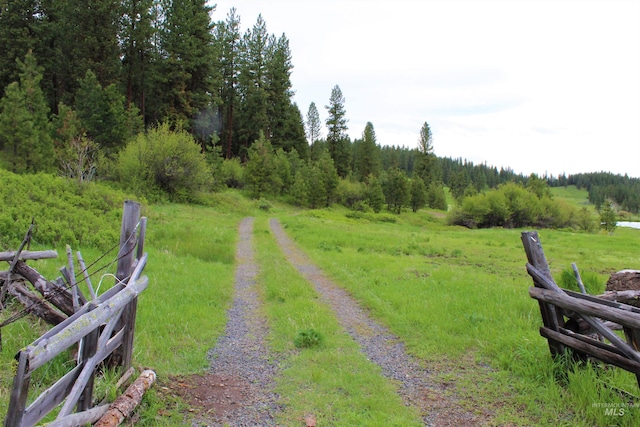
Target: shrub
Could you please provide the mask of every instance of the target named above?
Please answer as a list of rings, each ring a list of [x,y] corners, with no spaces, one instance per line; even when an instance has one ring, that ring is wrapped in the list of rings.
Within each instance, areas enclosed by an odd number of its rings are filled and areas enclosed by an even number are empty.
[[[186,202],[191,200],[196,192],[210,185],[212,177],[207,163],[199,145],[195,142],[191,135],[184,131],[171,131],[166,123],[161,125],[145,134],[141,133],[119,153],[114,171],[119,181],[125,188],[138,194],[144,195],[153,200],[160,200],[167,195],[171,201]]]
[[[352,181],[344,179],[340,179],[337,189],[337,194],[338,202],[344,206],[353,209],[355,205],[365,199],[365,191],[362,184],[360,182]]]
[[[22,240],[33,218],[35,223],[32,239],[35,243],[56,246],[63,244],[96,247],[103,250],[107,249],[118,243],[123,201],[132,198],[103,184],[87,183],[80,185],[72,180],[45,174],[27,175],[19,175],[0,169],[0,180],[2,184],[0,191],[0,203],[4,207],[0,211],[0,247],[16,248]]]
[[[225,159],[222,165],[221,171],[222,175],[222,179],[225,184],[228,188],[242,189],[244,186],[244,171],[240,162],[239,158],[233,158],[231,159]]]

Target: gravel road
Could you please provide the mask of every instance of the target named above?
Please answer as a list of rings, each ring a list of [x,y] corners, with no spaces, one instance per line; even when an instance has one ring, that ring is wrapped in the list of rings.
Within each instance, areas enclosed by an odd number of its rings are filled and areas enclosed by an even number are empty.
[[[258,269],[254,257],[252,236],[253,218],[244,218],[239,227],[239,242],[236,253],[235,294],[233,305],[228,312],[228,320],[225,332],[216,345],[210,352],[211,365],[210,370],[214,376],[209,383],[219,391],[209,404],[213,405],[215,417],[213,426],[225,425],[242,427],[265,426],[275,426],[274,417],[278,410],[277,403],[277,396],[272,390],[274,377],[278,369],[270,360],[266,339],[268,331],[266,318],[262,315],[261,304],[255,288]]]
[[[437,380],[434,373],[405,351],[404,344],[385,327],[373,320],[350,295],[325,276],[321,270],[312,263],[287,235],[277,219],[270,219],[270,226],[275,237],[290,263],[312,284],[325,302],[334,310],[340,323],[360,346],[365,355],[372,361],[380,366],[385,376],[400,383],[399,392],[405,404],[417,407],[423,417],[426,426],[469,426],[480,425],[486,420],[463,409],[451,389]]]
[[[268,330],[267,321],[262,312],[261,303],[255,288],[258,267],[255,261],[252,235],[254,218],[245,218],[239,225],[239,242],[236,255],[235,295],[233,305],[228,312],[226,331],[209,354],[211,362],[210,370],[205,376],[193,376],[177,384],[184,390],[180,394],[197,410],[193,426],[227,426],[240,427],[275,426],[275,417],[279,410],[278,397],[273,390],[274,380],[278,367],[270,356],[266,340]],[[381,367],[384,375],[398,384],[398,392],[405,403],[418,409],[426,426],[476,426],[487,422],[491,416],[484,411],[469,412],[462,407],[451,384],[445,384],[438,380],[436,373],[406,352],[404,344],[385,327],[372,319],[349,294],[335,284],[316,266],[305,255],[287,235],[277,219],[271,219],[269,223],[275,238],[289,262],[313,285],[322,298],[333,310],[342,326],[360,346],[367,358]]]

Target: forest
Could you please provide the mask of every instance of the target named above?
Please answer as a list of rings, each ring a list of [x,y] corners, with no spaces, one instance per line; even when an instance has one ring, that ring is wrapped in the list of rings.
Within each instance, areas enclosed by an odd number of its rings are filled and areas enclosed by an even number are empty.
[[[361,138],[351,139],[347,134],[347,107],[339,84],[333,87],[326,103],[328,118],[323,125],[314,101],[303,113],[293,101],[293,60],[286,35],[271,35],[262,16],[244,33],[236,9],[231,9],[223,20],[212,20],[221,13],[200,0],[92,0],[80,3],[72,0],[0,0],[0,167],[17,174],[56,173],[77,182],[102,181],[152,201],[198,202],[198,192],[240,187],[256,198],[277,196],[297,205],[315,208],[341,203],[355,210],[380,212],[384,208],[391,212],[425,207],[448,210],[447,193],[456,203],[450,222],[471,227],[532,225],[582,228],[579,213],[557,205],[542,187],[575,185],[588,190],[589,200],[599,208],[604,205],[634,214],[640,212],[640,179],[601,172],[557,176],[525,176],[508,169],[469,162],[461,158],[441,158],[434,155],[432,131],[427,121],[416,132],[416,147],[378,144],[373,123],[367,123]],[[527,199],[529,215],[518,215],[515,199]]]

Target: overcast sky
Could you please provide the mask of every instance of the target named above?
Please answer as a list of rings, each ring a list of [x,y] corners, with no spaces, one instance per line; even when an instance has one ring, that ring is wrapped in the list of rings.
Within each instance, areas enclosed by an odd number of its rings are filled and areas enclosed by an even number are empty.
[[[310,103],[315,102],[324,124],[331,89],[337,84],[343,92],[350,138],[360,138],[367,122],[373,123],[378,144],[416,147],[422,123],[428,122],[433,134],[434,152],[439,156],[459,158],[500,167],[510,167],[519,173],[553,174],[606,171],[640,177],[640,0],[542,0],[532,1],[392,0],[385,1],[363,0],[216,0],[217,8],[212,17],[216,21],[224,20],[233,6],[240,17],[242,33],[253,26],[261,12],[269,33],[289,38],[294,68],[291,76],[295,100],[305,119]]]

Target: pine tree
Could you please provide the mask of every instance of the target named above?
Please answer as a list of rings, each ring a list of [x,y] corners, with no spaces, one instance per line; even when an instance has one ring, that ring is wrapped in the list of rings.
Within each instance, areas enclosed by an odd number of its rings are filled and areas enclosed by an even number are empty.
[[[18,65],[20,82],[13,82],[5,89],[5,96],[0,102],[0,145],[3,149],[5,161],[9,164],[12,171],[18,173],[30,173],[42,171],[48,172],[53,170],[55,161],[49,117],[49,110],[39,83],[42,78],[42,70],[37,64],[33,52],[28,52],[24,62],[17,60]]]
[[[241,46],[240,25],[240,19],[236,14],[236,9],[232,8],[228,14],[225,22],[220,22],[215,28],[215,43],[220,46],[217,64],[219,68],[220,80],[219,96],[221,104],[220,109],[222,124],[221,140],[224,147],[225,158],[230,159],[234,154],[238,154],[237,142],[234,148],[234,139],[235,117],[239,101],[239,83]]]
[[[85,76],[80,82],[80,87],[76,96],[75,109],[86,133],[89,138],[95,141],[106,154],[111,154],[124,146],[128,139],[138,133],[142,127],[141,119],[137,113],[137,108],[133,105],[128,112],[125,107],[125,97],[119,93],[114,83],[103,89],[94,73],[89,69]]]
[[[290,103],[288,109],[289,110],[284,123],[283,122],[284,130],[283,136],[285,143],[285,149],[289,152],[295,150],[302,159],[309,159],[309,146],[305,137],[304,130],[304,125],[302,115],[296,103]]]
[[[259,137],[251,146],[248,151],[248,160],[245,167],[245,184],[249,187],[252,197],[257,199],[267,193],[272,193],[274,189],[277,185],[276,180],[278,177],[277,172],[277,167],[272,146],[262,132]]]
[[[426,205],[427,200],[426,187],[424,183],[421,178],[416,176],[412,179],[411,183],[410,192],[410,202],[412,209],[414,213]]]
[[[439,164],[433,150],[433,138],[431,130],[427,122],[425,121],[420,130],[420,138],[419,138],[417,154],[415,169],[414,173],[422,179],[427,186],[440,180],[442,174],[439,168]]]
[[[376,141],[375,131],[372,123],[368,122],[363,133],[362,142],[356,147],[355,142],[354,145],[355,169],[357,176],[360,181],[365,181],[370,176],[378,176],[381,168],[380,149]]]
[[[121,23],[122,27],[120,33],[122,50],[123,80],[126,91],[127,109],[132,103],[136,105],[141,113],[142,117],[146,117],[146,97],[151,85],[150,78],[154,56],[153,39],[156,31],[152,25],[152,14],[154,0],[123,0],[122,5],[123,14]]]
[[[387,175],[387,179],[383,186],[385,197],[387,204],[388,210],[392,211],[398,214],[401,213],[402,206],[406,205],[409,200],[410,192],[409,182],[404,172],[398,168],[393,168],[388,171]]]
[[[19,71],[16,61],[24,57],[25,53],[36,48],[37,53],[40,42],[39,37],[44,17],[41,2],[37,0],[1,0],[0,5],[0,91],[4,90],[10,83],[18,81],[19,77]]]
[[[311,102],[309,106],[306,118],[306,135],[309,143],[312,147],[315,142],[321,138],[321,123],[318,110],[315,103]]]
[[[212,95],[214,91],[212,66],[215,60],[215,52],[213,45],[212,25],[210,14],[213,9],[205,0],[172,0],[164,10],[165,16],[159,35],[163,60],[158,72],[154,73],[155,83],[155,95],[159,102],[157,115],[162,121],[166,120],[178,124],[187,129],[191,128],[192,122],[200,112],[209,108],[213,102]]]
[[[602,228],[611,235],[613,234],[617,226],[617,216],[612,201],[607,199],[602,205],[600,212],[600,218],[601,228]]]
[[[267,69],[270,40],[264,19],[259,15],[256,22],[251,30],[247,31],[243,37],[243,52],[241,72],[239,77],[241,100],[239,119],[239,143],[247,147],[258,138],[262,131],[268,139],[271,135],[269,127],[268,81]]]
[[[344,107],[345,99],[339,86],[337,85],[332,89],[329,104],[325,107],[328,111],[328,117],[326,121],[328,131],[326,140],[329,153],[335,164],[336,169],[340,177],[346,177],[348,172],[349,160],[347,126],[346,112]]]
[[[271,141],[274,148],[282,148],[289,152],[292,147],[292,142],[288,134],[287,123],[292,112],[290,107],[292,102],[291,99],[293,95],[290,77],[293,66],[291,60],[291,53],[289,45],[289,41],[284,34],[276,40],[272,37],[270,41],[267,68],[267,81],[269,126],[271,137]],[[302,130],[304,136],[304,127]]]

